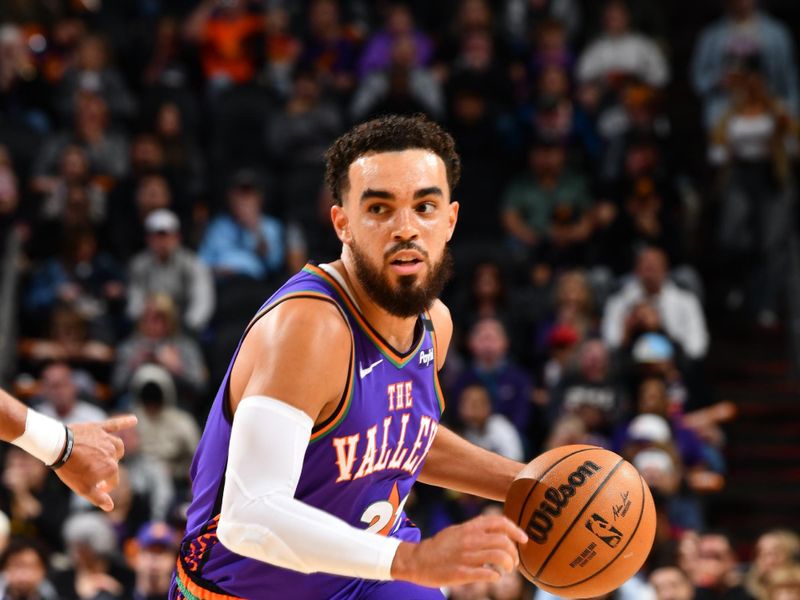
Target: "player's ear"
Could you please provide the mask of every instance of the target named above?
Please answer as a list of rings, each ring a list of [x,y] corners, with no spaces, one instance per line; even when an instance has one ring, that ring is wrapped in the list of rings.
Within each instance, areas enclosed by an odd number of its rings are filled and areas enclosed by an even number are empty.
[[[451,201],[448,207],[449,212],[448,216],[449,222],[449,228],[447,237],[447,241],[450,241],[454,232],[455,226],[457,221],[460,204],[456,201]]]
[[[331,207],[330,215],[332,223],[337,236],[343,244],[349,244],[352,239],[349,226],[349,220],[342,206],[335,204]]]

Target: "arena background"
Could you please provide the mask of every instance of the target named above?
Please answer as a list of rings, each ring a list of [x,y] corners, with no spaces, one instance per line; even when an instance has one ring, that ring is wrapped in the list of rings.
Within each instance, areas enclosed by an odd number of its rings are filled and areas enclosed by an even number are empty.
[[[142,425],[124,438],[129,448],[113,514],[91,511],[33,459],[4,447],[0,477],[0,586],[3,598],[164,598],[189,496],[187,470],[204,418],[243,326],[265,297],[308,260],[333,261],[339,249],[326,217],[330,198],[322,183],[324,149],[352,124],[383,113],[426,113],[452,132],[462,157],[461,217],[452,246],[457,274],[444,294],[457,327],[445,373],[448,423],[478,443],[525,461],[554,444],[589,442],[619,451],[645,471],[659,503],[657,544],[637,582],[612,597],[655,598],[645,582],[655,568],[682,566],[692,583],[688,598],[742,598],[741,579],[754,599],[774,598],[769,585],[800,590],[797,562],[800,494],[798,374],[800,370],[800,272],[795,205],[799,95],[795,44],[800,5],[790,0],[642,0],[629,3],[576,0],[314,1],[4,0],[0,5],[0,384],[39,409],[71,423],[133,409]],[[407,509],[427,534],[488,509],[478,500],[420,486]],[[506,588],[449,590],[452,598],[528,598],[535,592],[512,579]],[[760,540],[763,533],[778,528],[788,531]]]

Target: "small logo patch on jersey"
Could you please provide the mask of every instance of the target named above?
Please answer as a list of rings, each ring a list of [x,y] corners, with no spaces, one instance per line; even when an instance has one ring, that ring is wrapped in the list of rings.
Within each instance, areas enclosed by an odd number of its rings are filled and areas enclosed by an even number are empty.
[[[429,349],[421,351],[419,357],[419,363],[427,367],[431,364],[434,358],[433,348],[429,348]]]
[[[379,364],[383,362],[383,358],[378,360],[365,368],[359,362],[359,375],[362,380],[366,375],[370,374],[375,367]]]

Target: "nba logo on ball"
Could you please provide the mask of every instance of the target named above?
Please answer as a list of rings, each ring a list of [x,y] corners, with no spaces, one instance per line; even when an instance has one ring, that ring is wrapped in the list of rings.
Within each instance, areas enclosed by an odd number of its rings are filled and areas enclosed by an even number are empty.
[[[588,598],[605,594],[617,588],[639,570],[649,554],[655,535],[655,508],[649,488],[634,467],[615,453],[594,446],[572,445],[551,450],[539,456],[520,472],[510,487],[504,510],[507,516],[525,530],[529,537],[529,543],[520,547],[520,571],[538,587],[563,598]]]
[[[617,546],[622,539],[623,534],[617,529],[609,524],[609,522],[599,515],[595,513],[586,522],[586,527],[591,531],[602,541],[613,548]]]

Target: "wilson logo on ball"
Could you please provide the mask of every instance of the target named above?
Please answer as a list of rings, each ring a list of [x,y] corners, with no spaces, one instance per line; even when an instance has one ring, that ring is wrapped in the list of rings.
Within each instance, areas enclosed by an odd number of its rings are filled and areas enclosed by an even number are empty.
[[[568,505],[570,500],[576,493],[576,489],[584,485],[586,480],[602,469],[592,461],[586,461],[568,476],[566,482],[557,487],[549,487],[544,494],[544,499],[529,519],[526,529],[529,538],[539,544],[546,543],[549,533],[553,526],[554,520],[562,514],[562,510]]]

